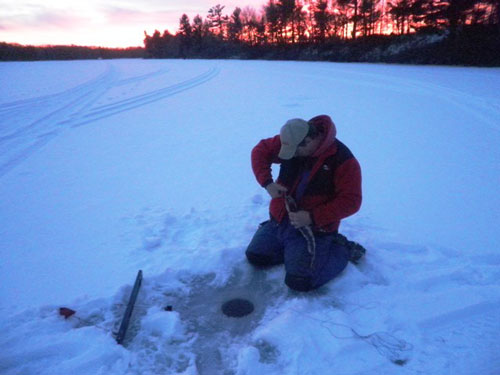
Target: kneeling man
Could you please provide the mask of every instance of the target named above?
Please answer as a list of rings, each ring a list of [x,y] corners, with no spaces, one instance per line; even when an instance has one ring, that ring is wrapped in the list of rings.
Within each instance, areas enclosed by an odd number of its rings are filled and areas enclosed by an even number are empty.
[[[320,287],[341,273],[346,266],[351,256],[349,247],[339,241],[338,228],[342,219],[351,215],[358,211],[362,201],[360,165],[349,149],[336,138],[336,128],[330,117],[325,115],[319,115],[308,121],[297,119],[289,120],[281,129],[280,134],[274,137],[262,140],[253,148],[251,158],[253,171],[259,184],[266,189],[272,199],[270,203],[270,220],[260,225],[246,251],[248,261],[257,266],[270,266],[284,263],[286,271],[285,283],[290,288],[299,291],[308,291]],[[274,162],[280,164],[279,178],[273,182],[271,166]]]

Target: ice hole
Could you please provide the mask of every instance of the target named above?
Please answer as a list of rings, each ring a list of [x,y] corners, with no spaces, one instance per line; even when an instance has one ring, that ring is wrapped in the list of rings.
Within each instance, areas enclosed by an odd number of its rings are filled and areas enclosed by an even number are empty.
[[[254,307],[253,303],[248,300],[240,298],[236,298],[228,301],[223,304],[221,309],[224,314],[229,317],[242,317],[250,314],[254,311]]]

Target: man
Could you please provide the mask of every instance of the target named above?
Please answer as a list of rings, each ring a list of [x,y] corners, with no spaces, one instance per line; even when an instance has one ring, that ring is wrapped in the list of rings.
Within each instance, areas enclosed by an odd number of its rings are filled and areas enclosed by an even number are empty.
[[[341,219],[350,216],[359,210],[362,198],[361,185],[361,170],[358,162],[348,148],[336,138],[336,128],[330,117],[325,115],[321,115],[308,120],[296,119],[288,120],[276,137],[261,140],[252,151],[251,158],[253,171],[259,184],[266,189],[272,199],[270,205],[270,220],[260,225],[246,251],[247,260],[255,266],[269,266],[284,263],[286,272],[285,283],[289,288],[299,291],[308,291],[318,288],[335,277],[343,271],[352,255],[345,239],[338,231]],[[273,181],[271,167],[272,163],[280,163],[280,169],[277,181]],[[345,240],[343,245],[339,239]]]

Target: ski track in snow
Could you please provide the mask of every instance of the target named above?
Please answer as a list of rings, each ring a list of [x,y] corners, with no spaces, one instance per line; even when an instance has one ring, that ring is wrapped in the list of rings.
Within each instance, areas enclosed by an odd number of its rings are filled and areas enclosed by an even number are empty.
[[[2,157],[0,161],[0,177],[10,170],[32,153],[44,145],[63,130],[84,125],[158,101],[194,88],[211,80],[219,74],[219,68],[215,67],[189,79],[165,86],[153,91],[135,95],[103,105],[97,105],[100,99],[113,88],[122,88],[123,92],[132,85],[155,78],[156,79],[168,73],[168,68],[161,69],[155,72],[125,79],[120,79],[116,70],[111,64],[104,73],[94,79],[62,92],[13,102],[0,105],[0,115],[2,119],[2,125],[0,129],[0,153]],[[48,109],[47,113],[35,120],[21,126],[15,121],[11,121],[27,110],[34,107],[41,107],[41,114]]]

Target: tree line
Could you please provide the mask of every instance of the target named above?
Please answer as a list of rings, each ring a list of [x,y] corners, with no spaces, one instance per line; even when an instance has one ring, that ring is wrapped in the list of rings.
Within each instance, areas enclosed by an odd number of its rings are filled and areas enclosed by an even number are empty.
[[[135,47],[127,48],[113,48],[91,47],[77,46],[73,45],[67,46],[62,45],[58,46],[29,46],[0,42],[0,61],[27,61],[50,60],[65,60],[88,59],[104,59],[127,58],[140,58],[144,57],[144,48]]]
[[[259,12],[252,7],[236,8],[228,14],[224,5],[218,4],[210,8],[205,18],[198,14],[192,20],[185,14],[181,15],[178,29],[175,33],[155,31],[151,36],[146,31],[144,42],[147,57],[181,57],[226,58],[230,57],[247,58],[276,58],[288,53],[295,57],[314,58],[311,54],[324,55],[331,51],[333,46],[353,49],[358,56],[361,42],[365,48],[379,49],[394,40],[413,40],[415,35],[442,35],[440,42],[451,44],[464,37],[464,43],[476,43],[485,44],[486,54],[491,54],[490,48],[496,48],[500,36],[500,0],[269,0]]]
[[[110,58],[211,58],[278,59],[409,63],[424,64],[450,64],[500,66],[500,0],[269,0],[259,11],[251,7],[237,8],[228,13],[225,6],[218,4],[210,8],[204,18],[198,14],[192,20],[185,14],[180,16],[178,30],[174,33],[155,30],[151,36],[144,32],[144,48],[113,49],[75,46],[49,46],[39,47],[0,43],[0,61],[17,60],[56,60]]]

